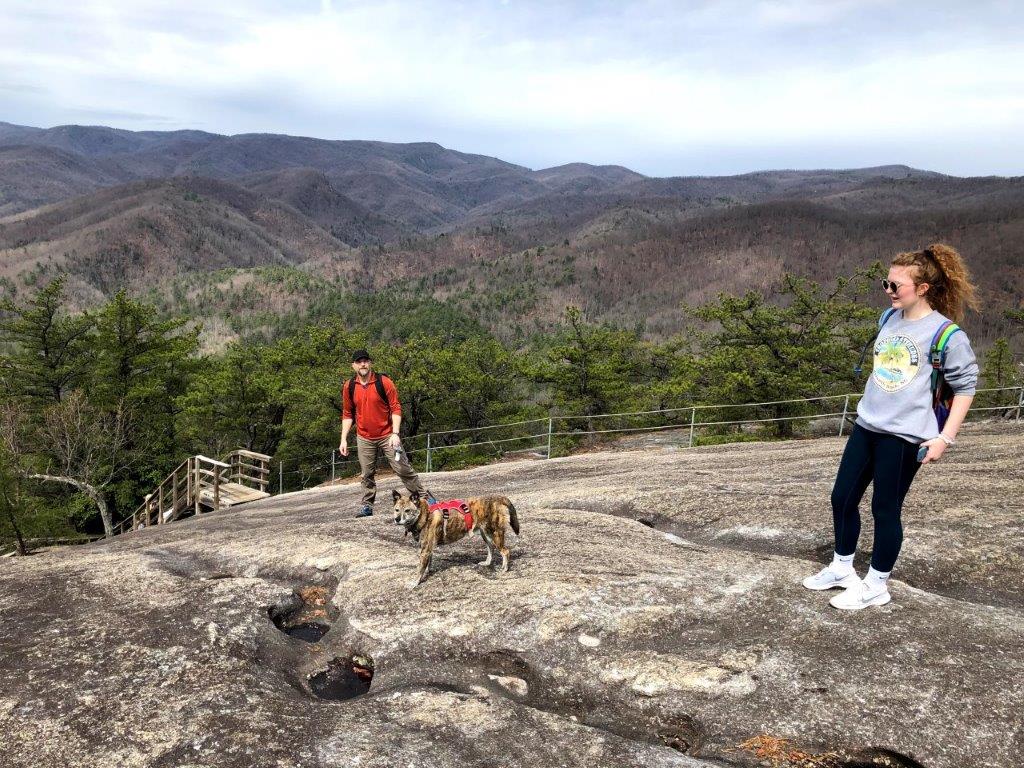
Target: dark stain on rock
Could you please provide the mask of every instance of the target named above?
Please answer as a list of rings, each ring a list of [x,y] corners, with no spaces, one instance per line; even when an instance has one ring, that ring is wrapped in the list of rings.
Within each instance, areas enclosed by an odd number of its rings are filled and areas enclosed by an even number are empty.
[[[629,740],[669,747],[683,753],[695,754],[704,742],[702,727],[694,718],[684,713],[660,711],[642,711],[626,702],[603,696],[598,692],[563,688],[528,662],[520,652],[508,648],[492,650],[478,659],[483,676],[480,682],[493,694],[514,700],[533,709],[561,716]],[[516,690],[515,684],[508,688],[493,676],[519,679],[526,687],[525,692]]]
[[[679,714],[669,716],[657,722],[654,729],[656,737],[665,745],[678,751],[689,754],[696,754],[703,743],[702,731],[696,720],[687,715]]]
[[[325,635],[330,628],[328,625],[316,622],[308,622],[290,626],[283,629],[284,632],[290,636],[309,643],[316,643]]]
[[[925,768],[922,764],[910,757],[891,750],[885,749],[868,748],[843,756],[837,764],[837,768]]]
[[[309,677],[309,686],[312,693],[319,698],[329,700],[348,700],[367,693],[370,689],[374,672],[373,661],[367,657],[356,655],[349,658],[335,658],[329,662],[327,668]]]

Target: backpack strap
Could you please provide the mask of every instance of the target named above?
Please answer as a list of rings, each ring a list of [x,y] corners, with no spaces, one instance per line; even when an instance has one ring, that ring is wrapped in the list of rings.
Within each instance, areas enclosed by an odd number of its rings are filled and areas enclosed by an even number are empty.
[[[947,347],[950,339],[961,328],[951,321],[947,320],[940,325],[933,337],[929,355],[932,366],[931,384],[932,400],[932,406],[940,432],[944,427],[951,409],[954,395],[953,391],[945,380],[943,370],[945,363]]]
[[[878,337],[881,330],[892,316],[898,309],[890,307],[883,311],[879,319],[876,332],[865,344],[863,348],[858,362],[854,368],[854,372],[858,380],[862,373],[865,360],[869,349]]]
[[[895,308],[891,307],[883,311],[879,319],[878,324],[878,330],[880,331],[885,325],[892,316],[894,314],[899,310]]]
[[[947,348],[949,340],[961,328],[950,320],[946,320],[939,326],[933,337],[929,353],[929,357],[932,367],[931,386],[933,397],[936,401],[942,396],[940,391],[944,382],[944,377],[942,372],[945,362]]]
[[[381,373],[377,373],[375,381],[376,390],[380,398],[390,410],[390,406],[383,382],[386,374]]]
[[[385,374],[381,373],[377,373],[374,381],[377,394],[388,409],[390,416],[390,405],[384,385],[383,381]],[[356,383],[356,378],[352,377],[348,382],[348,394],[352,409],[352,417],[354,422],[356,417],[356,403],[355,399]]]
[[[940,325],[933,337],[930,350],[930,361],[934,369],[940,369],[944,365],[947,347],[950,339],[956,332],[961,330],[959,326],[951,321],[947,320]]]

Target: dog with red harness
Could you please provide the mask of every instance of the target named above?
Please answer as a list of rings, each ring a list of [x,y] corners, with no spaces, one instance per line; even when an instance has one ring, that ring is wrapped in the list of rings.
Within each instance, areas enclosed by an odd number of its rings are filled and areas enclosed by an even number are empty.
[[[502,572],[507,572],[509,565],[509,550],[505,543],[506,528],[510,528],[518,535],[520,530],[516,509],[510,500],[503,496],[487,496],[464,500],[456,499],[438,502],[402,488],[393,491],[396,524],[404,526],[420,543],[420,563],[416,579],[409,585],[414,588],[428,575],[434,549],[438,546],[455,542],[475,532],[479,533],[487,548],[487,558],[479,564],[489,568],[493,561],[493,553],[496,549],[502,556]]]

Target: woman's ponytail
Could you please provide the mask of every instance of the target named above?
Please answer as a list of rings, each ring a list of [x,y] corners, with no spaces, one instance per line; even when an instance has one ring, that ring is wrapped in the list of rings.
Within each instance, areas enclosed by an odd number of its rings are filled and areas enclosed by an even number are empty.
[[[969,274],[963,259],[955,249],[945,244],[934,244],[920,251],[901,253],[892,261],[894,266],[912,266],[917,268],[916,283],[926,283],[930,286],[924,297],[932,307],[956,322],[962,322],[966,309],[979,307],[975,286],[971,283]]]

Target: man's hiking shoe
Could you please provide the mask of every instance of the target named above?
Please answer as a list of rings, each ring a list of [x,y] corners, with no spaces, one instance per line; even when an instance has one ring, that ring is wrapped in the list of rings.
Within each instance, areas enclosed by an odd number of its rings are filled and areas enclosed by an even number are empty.
[[[847,575],[840,576],[829,566],[824,568],[816,574],[805,579],[802,583],[804,587],[811,590],[820,591],[835,588],[849,588],[862,583],[854,571],[851,570]]]
[[[364,505],[356,515],[357,518],[367,517],[372,516],[373,512],[372,507]]]
[[[866,582],[858,580],[857,584],[848,588],[842,593],[833,597],[829,602],[833,607],[843,610],[858,610],[872,606],[879,606],[887,604],[892,600],[887,587],[869,586]]]

